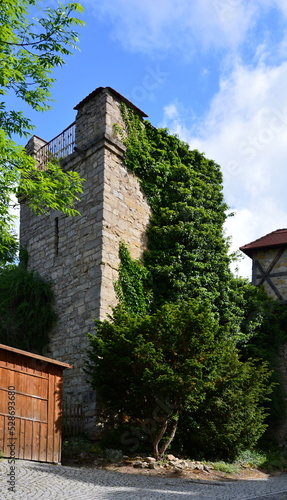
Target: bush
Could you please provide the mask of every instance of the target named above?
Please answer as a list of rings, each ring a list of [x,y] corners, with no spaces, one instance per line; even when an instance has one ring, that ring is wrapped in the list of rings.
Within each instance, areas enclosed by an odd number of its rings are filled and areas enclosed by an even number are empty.
[[[207,392],[205,400],[195,411],[191,408],[183,414],[176,439],[174,445],[180,452],[199,459],[233,461],[244,450],[254,447],[265,430],[267,426],[265,422],[267,413],[262,404],[267,398],[268,393],[273,389],[265,387],[266,379],[270,374],[266,364],[257,364],[250,361],[242,363],[238,358],[229,356],[228,363],[219,375],[216,385]]]
[[[48,334],[56,319],[56,315],[53,309],[53,294],[51,284],[46,282],[36,271],[29,271],[22,265],[11,265],[0,269],[0,343],[21,349],[34,352],[41,354],[44,347],[49,341]]]

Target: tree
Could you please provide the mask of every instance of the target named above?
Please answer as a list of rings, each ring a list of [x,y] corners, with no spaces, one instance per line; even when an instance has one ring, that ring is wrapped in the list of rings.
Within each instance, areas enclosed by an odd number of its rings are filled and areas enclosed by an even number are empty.
[[[244,361],[240,356],[236,351],[223,356],[218,372],[218,376],[214,385],[207,388],[205,399],[195,408],[188,408],[183,413],[174,445],[183,455],[191,455],[196,459],[222,460],[233,461],[244,449],[253,449],[267,428],[270,402],[270,396],[273,390],[272,375],[267,362],[250,360]]]
[[[183,429],[180,422],[183,414],[190,421],[198,419],[197,410],[208,406],[207,395],[218,409],[215,420],[219,427],[213,449],[224,442],[223,450],[218,450],[218,455],[247,444],[253,445],[264,430],[267,411],[260,405],[269,394],[267,364],[240,360],[238,346],[244,346],[260,322],[260,316],[247,319],[242,327],[248,300],[246,281],[235,279],[230,270],[229,242],[224,235],[223,228],[227,207],[223,201],[221,167],[197,151],[191,151],[187,145],[164,129],[157,129],[148,122],[143,122],[123,105],[122,110],[127,134],[120,130],[126,146],[125,165],[136,174],[147,197],[152,211],[147,232],[147,248],[140,263],[132,261],[123,242],[120,247],[119,279],[116,288],[120,302],[110,321],[96,322],[96,336],[90,336],[91,350],[88,370],[93,386],[101,395],[109,413],[128,421],[140,423],[150,437],[155,455],[160,456],[172,441],[178,426]],[[210,405],[211,411],[206,411],[206,429],[211,430],[214,413]],[[228,427],[228,416],[240,409],[241,419],[234,418]],[[183,430],[183,434],[186,446],[191,437]],[[225,442],[219,439],[229,428]],[[247,402],[250,408],[244,413]]]
[[[250,363],[240,363],[238,353],[230,339],[230,333],[226,327],[220,326],[219,321],[207,302],[192,300],[179,304],[165,304],[153,314],[143,316],[126,312],[119,307],[114,311],[113,321],[96,321],[96,336],[89,335],[91,347],[87,372],[94,388],[98,390],[108,408],[111,415],[117,415],[119,420],[128,419],[132,427],[133,422],[139,423],[151,440],[154,455],[158,458],[163,455],[175,436],[179,421],[183,413],[194,414],[199,407],[204,408],[204,402],[207,396],[217,394],[216,406],[220,400],[225,412],[231,414],[241,408],[239,423],[233,421],[233,432],[238,439],[238,429],[244,421],[245,406],[238,397],[251,385],[252,397],[245,396],[244,403],[248,402],[248,415],[253,415],[248,421],[248,436],[244,435],[245,443],[252,444],[262,433],[265,427],[263,423],[266,415],[263,409],[258,406],[258,402],[264,397],[269,376],[268,368],[264,365],[255,367]],[[217,385],[222,393],[229,394],[229,400],[225,401],[218,394]],[[213,414],[207,419],[211,423]]]
[[[53,68],[64,65],[64,56],[70,55],[75,47],[78,39],[73,27],[84,23],[73,16],[73,12],[82,12],[82,7],[76,3],[70,3],[65,6],[60,3],[57,9],[46,8],[43,17],[32,17],[31,9],[35,11],[38,6],[37,0],[5,0],[0,7],[0,23],[1,27],[0,42],[0,183],[0,262],[7,258],[11,260],[16,246],[12,227],[14,219],[9,210],[17,197],[24,197],[30,207],[37,213],[43,213],[50,208],[59,210],[70,215],[77,213],[73,205],[82,191],[82,181],[75,172],[63,172],[58,162],[50,162],[46,170],[39,171],[34,160],[27,155],[23,147],[17,146],[12,139],[13,135],[28,136],[34,127],[29,119],[20,111],[8,109],[6,102],[11,93],[37,111],[44,111],[50,108],[51,95],[50,90],[54,80],[51,76]]]
[[[21,349],[42,354],[43,348],[46,347],[49,341],[49,333],[56,320],[56,315],[53,309],[54,298],[51,284],[47,282],[34,271],[28,271],[25,265],[7,265],[0,269],[0,343]]]
[[[270,428],[269,436],[280,427],[286,418],[287,411],[286,398],[286,392],[284,380],[284,373],[280,364],[280,356],[282,356],[282,347],[287,343],[287,309],[286,304],[281,304],[269,296],[267,294],[263,287],[250,287],[246,296],[247,300],[244,309],[244,315],[246,319],[243,324],[244,329],[246,324],[252,322],[254,326],[252,335],[242,350],[242,356],[245,361],[249,357],[266,360],[273,371],[272,376],[274,387],[269,405],[270,409],[268,421]]]

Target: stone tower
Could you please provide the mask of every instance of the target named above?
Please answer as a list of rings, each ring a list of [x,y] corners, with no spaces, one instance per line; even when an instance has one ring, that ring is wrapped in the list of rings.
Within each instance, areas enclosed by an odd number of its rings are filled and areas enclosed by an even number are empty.
[[[287,303],[287,229],[279,229],[239,248],[252,259],[252,284],[256,286],[263,285],[267,293],[272,297],[285,304]]]
[[[28,268],[37,270],[45,279],[52,281],[56,299],[56,309],[59,319],[53,331],[45,354],[73,365],[75,369],[65,373],[64,384],[64,396],[73,402],[82,404],[85,420],[85,430],[90,433],[94,426],[96,411],[95,394],[89,385],[83,370],[86,357],[85,351],[88,346],[86,332],[93,332],[93,318],[105,319],[116,303],[114,287],[119,263],[118,249],[120,241],[126,242],[133,257],[140,258],[145,245],[145,233],[149,221],[150,209],[137,179],[123,164],[124,145],[116,132],[116,124],[125,129],[119,105],[123,102],[142,118],[146,115],[129,101],[109,87],[100,87],[85,98],[75,108],[77,112],[75,122],[49,143],[35,136],[31,138],[27,146],[28,153],[34,155],[42,169],[48,155],[53,154],[62,159],[61,164],[63,169],[77,171],[84,180],[84,193],[76,207],[80,212],[81,216],[71,217],[53,211],[43,216],[35,216],[24,203],[21,207],[20,228],[20,244],[27,249],[29,256]]]

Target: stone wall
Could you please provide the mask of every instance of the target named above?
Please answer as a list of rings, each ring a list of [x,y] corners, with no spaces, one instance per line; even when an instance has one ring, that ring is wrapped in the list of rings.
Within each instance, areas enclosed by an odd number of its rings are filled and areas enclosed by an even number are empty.
[[[136,177],[126,169],[123,163],[124,146],[114,131],[116,123],[124,128],[120,107],[120,96],[109,89],[102,89],[82,101],[76,108],[78,112],[76,119],[76,151],[61,162],[64,169],[77,171],[84,180],[84,192],[77,206],[81,216],[69,217],[55,211],[43,216],[34,216],[24,203],[21,208],[20,237],[21,245],[27,248],[29,255],[29,268],[38,270],[43,277],[52,281],[56,299],[56,309],[59,319],[47,347],[45,354],[73,365],[75,369],[64,371],[64,395],[76,403],[82,401],[86,420],[86,431],[91,431],[96,410],[94,393],[87,382],[83,371],[88,343],[85,333],[93,331],[93,318],[105,319],[116,303],[114,288],[119,262],[118,252],[120,240],[126,242],[134,258],[140,258],[145,244],[145,233],[149,221],[150,209]]]

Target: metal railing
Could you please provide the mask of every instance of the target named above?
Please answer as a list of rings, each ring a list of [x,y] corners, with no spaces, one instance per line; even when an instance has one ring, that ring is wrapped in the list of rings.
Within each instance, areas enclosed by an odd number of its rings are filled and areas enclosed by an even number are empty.
[[[53,158],[59,159],[64,158],[70,154],[73,153],[75,145],[75,122],[74,122],[69,126],[57,136],[40,148],[37,153],[36,158],[38,162],[38,168],[45,169],[48,162],[53,160]]]

